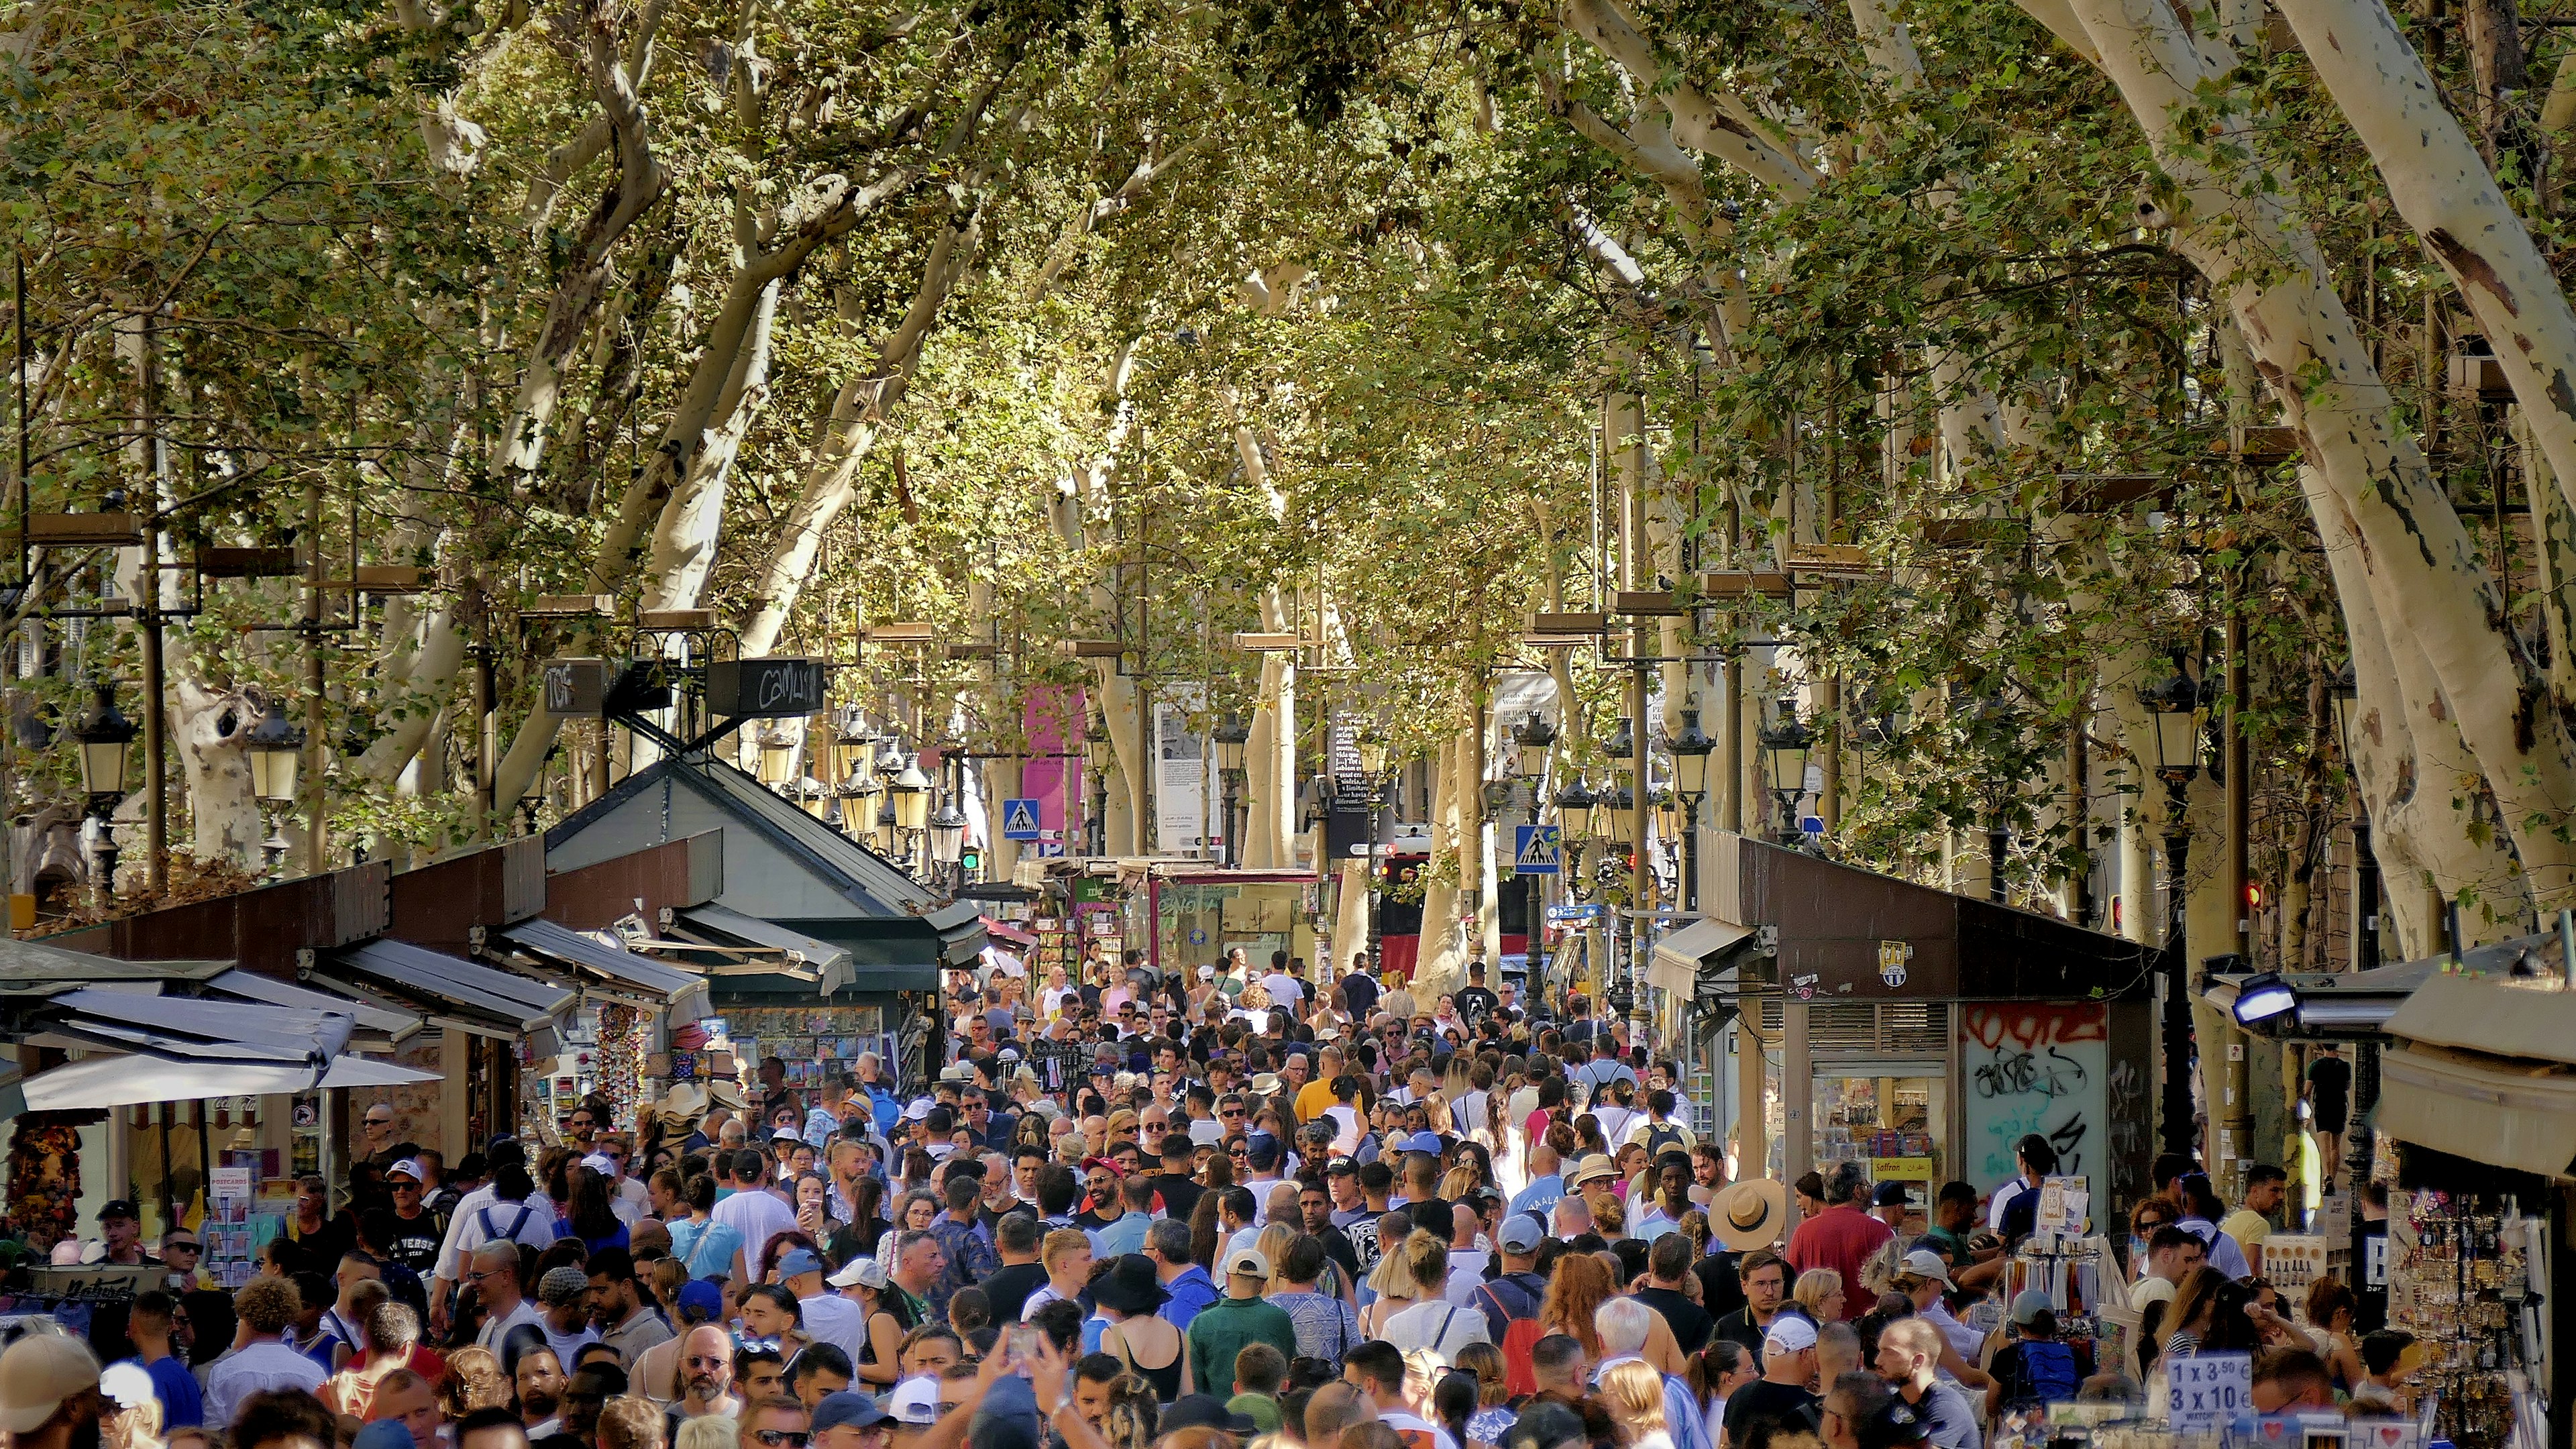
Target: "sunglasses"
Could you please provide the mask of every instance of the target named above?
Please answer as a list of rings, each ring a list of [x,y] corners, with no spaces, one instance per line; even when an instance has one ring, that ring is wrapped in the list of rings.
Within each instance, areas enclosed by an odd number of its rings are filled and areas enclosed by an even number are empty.
[[[812,1436],[806,1431],[757,1430],[753,1436],[771,1449],[805,1449]]]

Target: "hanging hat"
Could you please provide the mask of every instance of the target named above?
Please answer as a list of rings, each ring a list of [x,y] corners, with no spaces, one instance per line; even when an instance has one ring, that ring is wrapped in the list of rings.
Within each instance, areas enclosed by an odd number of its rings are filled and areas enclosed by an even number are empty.
[[[747,1110],[746,1098],[739,1084],[729,1079],[717,1079],[708,1084],[706,1091],[710,1107],[721,1107],[734,1112],[741,1112]]]
[[[708,1094],[704,1089],[692,1082],[675,1082],[667,1090],[657,1108],[657,1115],[668,1123],[693,1123],[703,1118],[708,1106]]]
[[[1767,1247],[1779,1238],[1787,1210],[1787,1192],[1784,1185],[1768,1178],[1735,1182],[1718,1194],[1710,1212],[1713,1229],[1727,1247],[1741,1253]]]

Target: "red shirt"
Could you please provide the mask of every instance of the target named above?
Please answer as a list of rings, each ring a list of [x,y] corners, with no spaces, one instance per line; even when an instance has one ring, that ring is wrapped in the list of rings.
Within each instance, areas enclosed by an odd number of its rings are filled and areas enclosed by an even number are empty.
[[[1894,1236],[1892,1229],[1856,1205],[1848,1203],[1829,1209],[1799,1225],[1790,1238],[1786,1252],[1787,1261],[1801,1273],[1815,1269],[1832,1269],[1841,1275],[1845,1298],[1843,1319],[1858,1319],[1876,1305],[1874,1299],[1861,1288],[1861,1266]]]

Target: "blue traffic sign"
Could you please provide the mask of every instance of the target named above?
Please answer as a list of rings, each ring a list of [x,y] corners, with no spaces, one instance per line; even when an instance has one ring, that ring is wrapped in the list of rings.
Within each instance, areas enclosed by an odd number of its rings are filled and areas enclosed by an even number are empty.
[[[1040,801],[1036,798],[1010,798],[1004,800],[1002,834],[1005,839],[1017,841],[1036,841],[1042,839]]]
[[[1515,855],[1514,874],[1534,876],[1555,875],[1560,874],[1560,826],[1524,824],[1515,826]]]
[[[1548,922],[1553,924],[1595,920],[1603,915],[1603,906],[1597,902],[1588,902],[1548,906],[1545,913]]]

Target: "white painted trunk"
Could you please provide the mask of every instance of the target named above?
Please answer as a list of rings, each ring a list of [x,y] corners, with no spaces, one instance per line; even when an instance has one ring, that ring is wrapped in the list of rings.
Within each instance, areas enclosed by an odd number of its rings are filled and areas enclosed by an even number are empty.
[[[191,670],[170,670],[169,742],[181,768],[189,804],[191,853],[203,859],[226,859],[256,870],[263,860],[260,844],[266,835],[260,804],[254,793],[244,736],[252,717],[236,691],[211,689],[198,681]]]
[[[2557,477],[2563,497],[2576,504],[2576,317],[2553,270],[2433,82],[2420,57],[2381,0],[2280,0],[2279,9],[2299,34],[2303,53],[2377,164],[2399,211],[2424,240],[2476,317],[2522,406],[2524,423]]]
[[[1106,664],[1095,670],[1096,695],[1111,738],[1113,766],[1106,803],[1106,850],[1111,856],[1130,857],[1151,853],[1144,826],[1148,817],[1147,784],[1154,757],[1146,720],[1134,682]]]
[[[2198,102],[2195,87],[2217,81],[2200,60],[2195,39],[2169,9],[2150,0],[2078,0],[2075,9],[2102,48],[2103,63],[2181,194],[2186,213],[2175,234],[2177,248],[2223,293],[2287,421],[2300,429],[2322,488],[2310,495],[2311,511],[2340,509],[2362,545],[2359,560],[2382,620],[2404,619],[2439,685],[2439,707],[2454,719],[2494,793],[2543,911],[2576,901],[2576,855],[2556,826],[2576,804],[2576,749],[2555,710],[2523,708],[2528,661],[2492,622],[2508,614],[2412,438],[2393,426],[2387,393],[2331,285],[2313,238],[2288,212],[2269,175],[2248,162],[2222,175],[2176,144],[2172,117]]]
[[[1429,818],[1433,856],[1426,863],[1420,940],[1412,987],[1417,1008],[1427,1013],[1438,995],[1464,984],[1463,940],[1459,927],[1458,873],[1461,865],[1458,838],[1462,756],[1467,753],[1467,742],[1454,730],[1445,736],[1431,763],[1432,787]]]
[[[839,388],[825,433],[805,474],[798,498],[765,564],[750,613],[740,630],[743,656],[756,657],[770,653],[813,571],[823,536],[855,497],[857,470],[878,435],[875,427],[859,420],[859,399],[864,383],[854,381]]]

